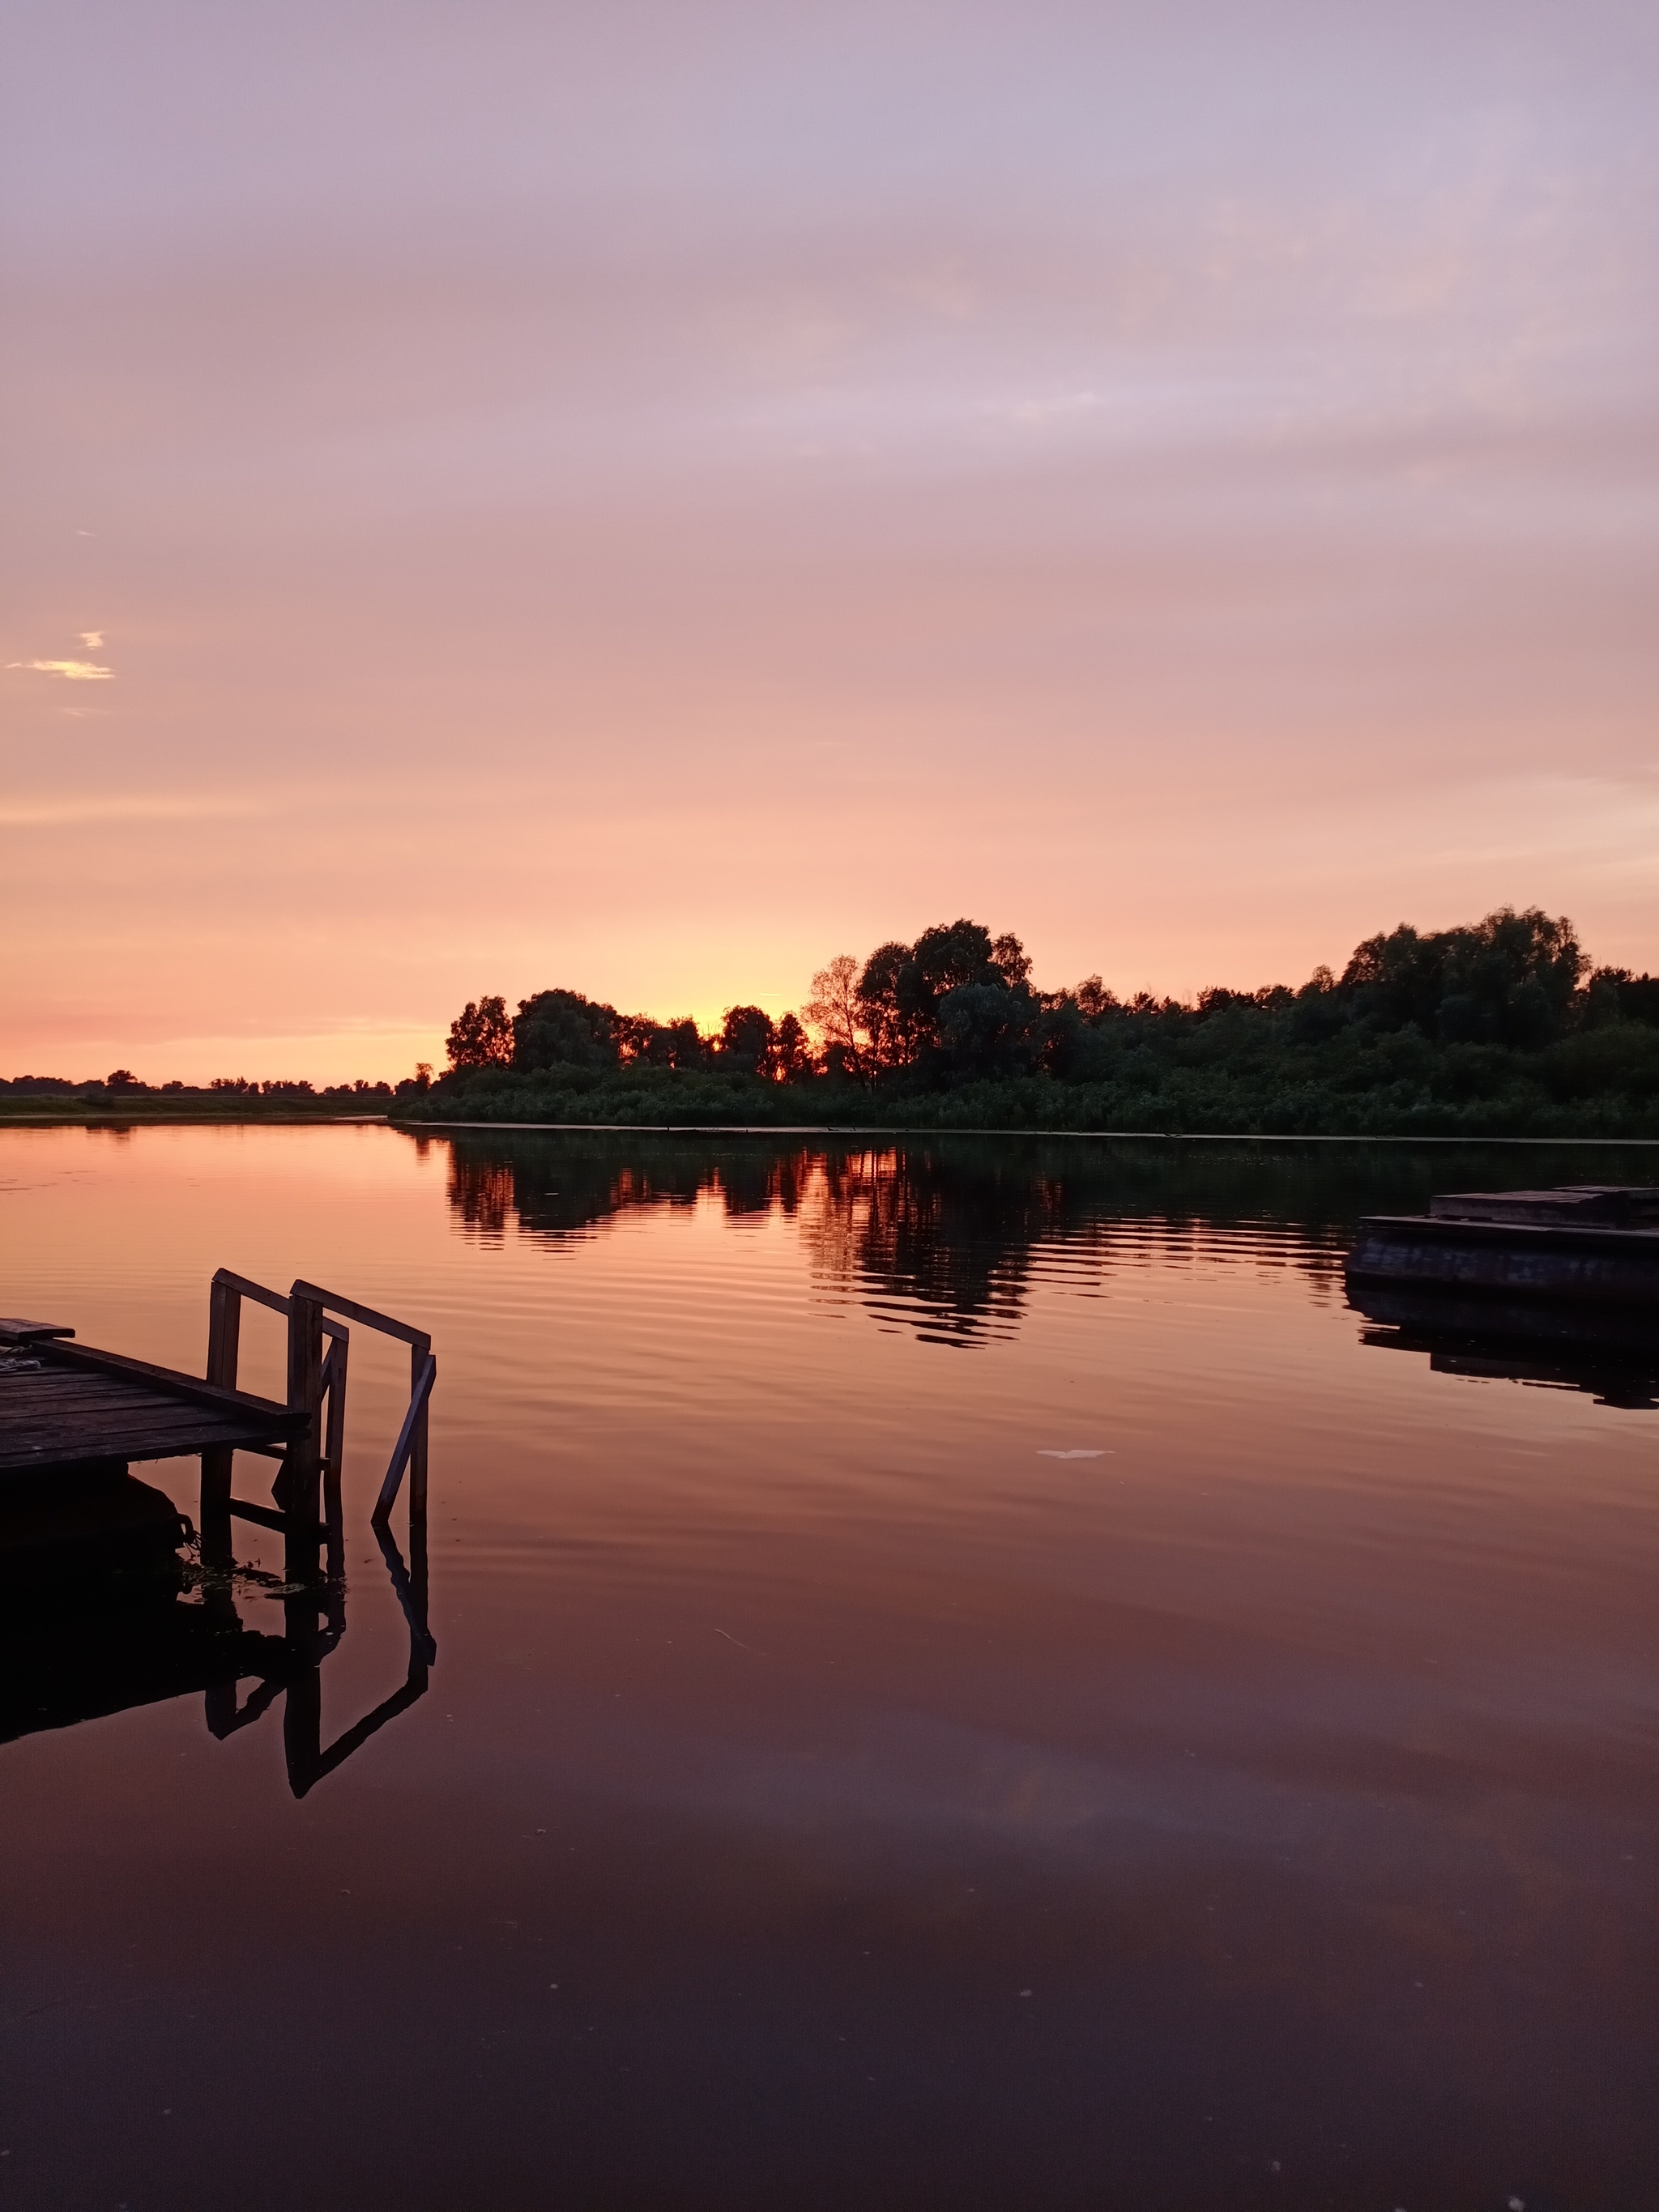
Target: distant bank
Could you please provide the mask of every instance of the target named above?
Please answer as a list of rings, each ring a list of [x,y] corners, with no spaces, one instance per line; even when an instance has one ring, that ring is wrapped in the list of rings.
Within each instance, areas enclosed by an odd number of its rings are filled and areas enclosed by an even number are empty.
[[[170,1085],[164,1086],[79,1085],[26,1078],[0,1082],[0,1126],[109,1125],[175,1122],[231,1123],[385,1120],[396,1098],[388,1085],[318,1091],[309,1085],[249,1086],[241,1091]]]
[[[1564,1100],[1529,1073],[1513,1079],[1488,1097],[1437,1098],[1427,1085],[1344,1092],[1313,1079],[1271,1088],[1241,1071],[1222,1069],[1206,1081],[1188,1069],[1165,1084],[1067,1085],[1043,1076],[970,1085],[934,1093],[810,1081],[783,1086],[760,1078],[666,1071],[643,1079],[587,1082],[587,1070],[526,1079],[507,1072],[395,1099],[371,1111],[357,1100],[205,1099],[155,1091],[112,1101],[79,1092],[29,1097],[0,1093],[0,1127],[339,1124],[374,1121],[414,1131],[507,1127],[917,1133],[1413,1139],[1659,1140],[1659,1108],[1628,1092]]]

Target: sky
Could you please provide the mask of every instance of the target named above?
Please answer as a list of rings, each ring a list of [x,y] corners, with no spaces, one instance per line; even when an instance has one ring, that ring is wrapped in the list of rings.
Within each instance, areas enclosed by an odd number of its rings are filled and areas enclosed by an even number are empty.
[[[1023,936],[1044,988],[1097,972],[1122,994],[1297,980],[1400,920],[1439,927],[1511,902],[1570,914],[1597,961],[1659,969],[1659,16],[1648,0],[956,4],[607,0],[607,5],[0,0],[0,1073],[395,1077],[430,1059],[465,1000],[562,985],[661,1017],[798,1005],[826,960],[964,915]]]

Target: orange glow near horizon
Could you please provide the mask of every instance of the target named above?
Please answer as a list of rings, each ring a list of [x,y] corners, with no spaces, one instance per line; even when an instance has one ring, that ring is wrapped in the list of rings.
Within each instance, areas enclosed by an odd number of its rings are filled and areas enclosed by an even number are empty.
[[[511,4],[407,22],[389,47],[378,14],[302,1],[275,20],[81,0],[17,24],[0,155],[9,222],[8,507],[0,555],[4,1074],[395,1078],[430,1060],[465,1000],[560,985],[657,1016],[798,1006],[825,961],[964,914],[1024,938],[1045,988],[1098,971],[1120,994],[1295,981],[1401,919],[1439,927],[1511,902],[1571,914],[1595,960],[1659,969],[1659,635],[1652,621],[1659,321],[1649,282],[1659,58],[1647,9],[1407,6],[1368,23],[1299,3],[1248,25],[1210,1],[1143,14],[992,5],[942,23],[922,4],[684,14],[644,0],[603,19]]]

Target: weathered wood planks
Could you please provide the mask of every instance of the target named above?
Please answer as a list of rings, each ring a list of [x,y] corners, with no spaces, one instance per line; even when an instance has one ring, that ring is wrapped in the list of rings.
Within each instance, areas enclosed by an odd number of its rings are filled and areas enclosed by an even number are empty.
[[[13,1346],[28,1345],[48,1340],[73,1338],[75,1332],[73,1328],[16,1317],[0,1317],[0,1346]]]
[[[55,1340],[41,1340],[29,1345],[29,1358],[0,1366],[0,1476],[40,1472],[95,1461],[144,1461],[192,1455],[216,1448],[279,1443],[303,1426],[307,1415],[243,1392],[226,1390],[151,1364]]]

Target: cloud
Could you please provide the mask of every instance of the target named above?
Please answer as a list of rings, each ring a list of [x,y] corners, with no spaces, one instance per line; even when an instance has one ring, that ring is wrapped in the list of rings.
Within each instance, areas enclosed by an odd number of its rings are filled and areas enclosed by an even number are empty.
[[[100,630],[89,630],[80,634],[82,643],[88,648],[94,651],[102,648],[104,642],[104,634]]]
[[[130,822],[159,823],[251,818],[270,811],[267,803],[255,795],[109,793],[95,795],[46,796],[32,799],[0,800],[0,828],[18,829],[49,828]]]
[[[113,670],[89,661],[59,659],[36,659],[7,664],[8,669],[40,672],[75,682],[111,680],[113,677]]]

